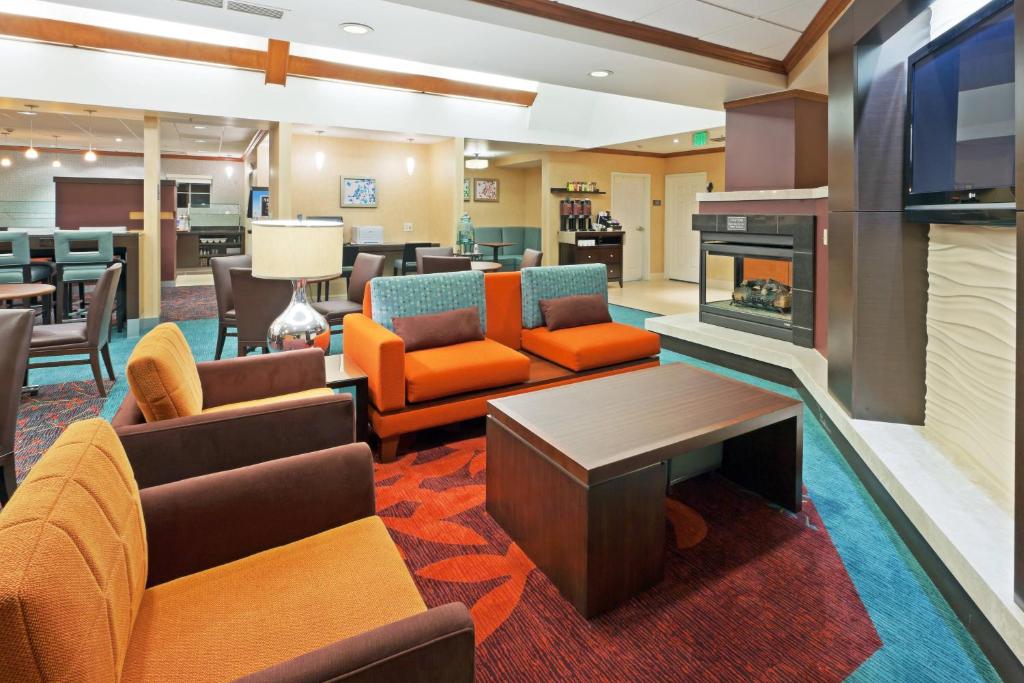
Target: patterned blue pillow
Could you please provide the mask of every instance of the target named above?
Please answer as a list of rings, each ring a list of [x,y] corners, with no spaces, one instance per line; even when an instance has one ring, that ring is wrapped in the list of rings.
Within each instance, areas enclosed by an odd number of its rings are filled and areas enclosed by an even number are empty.
[[[522,322],[524,328],[532,329],[543,326],[543,318],[539,304],[540,300],[579,295],[602,294],[607,302],[607,272],[605,264],[584,264],[575,265],[526,268],[521,271],[522,293]]]
[[[374,278],[370,282],[373,320],[394,332],[393,319],[397,318],[444,312],[462,308],[478,307],[482,331],[486,332],[486,305],[483,273],[476,271],[457,272],[422,275]]]

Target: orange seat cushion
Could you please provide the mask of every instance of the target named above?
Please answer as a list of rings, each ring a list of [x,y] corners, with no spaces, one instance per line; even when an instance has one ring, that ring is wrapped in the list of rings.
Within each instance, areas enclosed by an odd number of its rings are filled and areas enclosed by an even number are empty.
[[[129,386],[138,405],[147,422],[152,422],[196,415],[202,412],[203,404],[202,388],[196,364],[187,341],[178,327],[171,323],[163,323],[154,328],[139,341],[128,360],[126,371]]]
[[[645,358],[660,354],[660,340],[657,334],[620,323],[610,322],[557,330],[553,333],[545,327],[522,330],[522,347],[529,352],[577,372]]]
[[[385,526],[378,517],[370,517],[304,539],[147,589],[131,634],[122,682],[230,681],[336,642],[425,611],[426,607]]]
[[[206,408],[201,412],[206,413],[222,412],[235,409],[269,405],[291,400],[310,398],[321,396],[332,396],[334,392],[331,389],[324,387],[270,397],[223,405]]]
[[[408,402],[415,403],[480,390],[525,382],[529,378],[530,361],[526,356],[493,340],[486,339],[407,353],[405,357],[405,371]]]
[[[143,601],[148,568],[147,544],[138,489],[122,445],[111,426],[98,418],[71,424],[29,473],[0,515],[0,681],[118,681],[129,647],[133,622]]]

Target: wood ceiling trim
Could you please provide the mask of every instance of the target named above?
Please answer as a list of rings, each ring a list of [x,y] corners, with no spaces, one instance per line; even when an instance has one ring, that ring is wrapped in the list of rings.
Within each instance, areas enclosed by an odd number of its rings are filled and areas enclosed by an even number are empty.
[[[393,88],[446,96],[456,96],[530,107],[538,96],[535,92],[475,84],[436,77],[366,68],[289,55],[287,41],[269,40],[267,52],[252,49],[214,45],[179,39],[153,36],[77,23],[4,13],[0,13],[0,36],[8,36],[67,46],[114,51],[213,64],[247,70],[264,72],[268,83],[283,84],[288,75],[350,82],[365,85]]]
[[[239,157],[208,155],[192,155],[167,152],[160,155],[162,159],[177,159],[243,163],[244,159]],[[93,149],[97,156],[118,157],[133,157],[142,158],[145,154],[141,152],[114,150],[105,150]],[[84,149],[53,148],[37,147],[37,151],[41,154],[56,154],[66,156],[73,156],[84,152]],[[23,152],[29,147],[21,145],[0,145],[0,151]]]
[[[639,150],[631,150],[612,148],[595,148],[581,151],[593,153],[609,154],[618,155],[665,159],[692,156],[701,156],[725,152],[725,146],[694,149],[668,153],[647,152]]]
[[[828,99],[827,95],[805,90],[793,89],[745,98],[724,103],[724,109],[727,110],[770,102],[794,99],[800,99],[820,103],[827,103]]]
[[[625,20],[547,0],[471,0],[478,3],[571,25],[580,28],[589,29],[740,65],[779,74],[786,74],[787,70],[783,61],[731,48],[663,29]]]
[[[851,4],[853,0],[826,0],[802,34],[782,61],[786,68],[787,72],[792,71]]]
[[[268,39],[268,43],[267,56],[265,70],[265,84],[285,85],[286,83],[289,67],[290,51],[290,42],[274,39]]]

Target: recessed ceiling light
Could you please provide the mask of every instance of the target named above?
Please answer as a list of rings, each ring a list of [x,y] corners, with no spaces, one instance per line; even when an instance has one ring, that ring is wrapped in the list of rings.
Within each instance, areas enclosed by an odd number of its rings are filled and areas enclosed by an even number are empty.
[[[24,116],[35,116],[38,114],[34,111],[19,111],[18,113]]]
[[[352,22],[341,23],[340,26],[342,30],[350,34],[357,35],[364,35],[373,32],[374,30],[371,26],[364,24]]]
[[[613,75],[613,71],[606,69],[600,69],[589,72],[589,76],[596,78],[606,78]]]
[[[206,126],[204,125],[193,125],[194,129],[198,130],[202,130],[206,129]]]
[[[202,144],[206,142],[206,140],[204,139],[197,139],[194,141],[198,144]]]
[[[679,143],[679,139],[677,138],[675,139],[673,139],[673,144],[677,144]]]
[[[123,142],[123,138],[119,137],[116,137],[115,140],[115,142]]]

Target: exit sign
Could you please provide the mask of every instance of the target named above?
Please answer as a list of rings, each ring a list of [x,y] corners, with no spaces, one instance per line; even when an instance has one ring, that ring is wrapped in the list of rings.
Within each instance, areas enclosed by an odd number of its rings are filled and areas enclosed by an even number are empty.
[[[708,131],[700,131],[692,134],[692,145],[695,147],[702,147],[707,145],[709,136]]]

